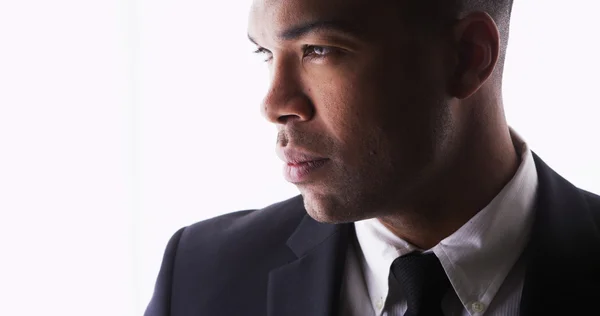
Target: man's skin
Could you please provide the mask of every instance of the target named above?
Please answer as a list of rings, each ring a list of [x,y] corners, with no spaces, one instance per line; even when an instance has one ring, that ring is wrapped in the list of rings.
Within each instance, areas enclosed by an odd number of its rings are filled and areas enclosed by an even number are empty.
[[[489,14],[478,12],[456,19],[432,18],[436,23],[426,27],[416,21],[428,19],[407,7],[411,0],[255,0],[252,6],[248,33],[267,63],[271,74],[271,85],[262,105],[264,116],[278,127],[279,133],[277,148],[279,154],[287,163],[287,177],[302,193],[307,212],[318,221],[332,223],[352,222],[376,217],[398,236],[423,249],[431,248],[459,228],[492,200],[513,176],[520,162],[513,145],[503,111],[501,81],[507,31],[500,32],[497,24]]]

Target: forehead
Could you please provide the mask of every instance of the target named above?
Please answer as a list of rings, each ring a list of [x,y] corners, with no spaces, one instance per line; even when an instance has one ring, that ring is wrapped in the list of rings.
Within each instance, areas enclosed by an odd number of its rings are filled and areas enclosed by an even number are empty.
[[[380,0],[254,0],[250,12],[249,24],[248,31],[251,35],[260,37],[270,34],[277,34],[284,31],[289,27],[295,25],[303,24],[314,21],[332,21],[341,22],[358,28],[367,25],[369,20],[373,17],[373,13],[380,7],[382,2],[389,2]]]
[[[269,17],[277,19],[293,19],[298,18],[298,15],[310,16],[333,15],[351,15],[359,10],[363,7],[367,6],[368,0],[254,0],[252,4],[251,15],[256,16]]]

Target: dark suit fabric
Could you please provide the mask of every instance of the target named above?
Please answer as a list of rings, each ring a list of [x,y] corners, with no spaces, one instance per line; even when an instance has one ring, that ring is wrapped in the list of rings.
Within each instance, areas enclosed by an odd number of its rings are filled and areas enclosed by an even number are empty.
[[[169,240],[153,296],[144,316],[203,316],[212,315],[225,316],[254,315],[281,316],[321,316],[338,314],[339,298],[347,244],[354,234],[353,224],[336,225],[319,223],[306,214],[301,196],[258,210],[241,211],[206,220],[181,229]],[[534,155],[539,182],[534,222],[529,243],[525,251],[527,267],[521,305],[521,315],[600,315],[600,197],[575,187],[553,171],[538,157]]]

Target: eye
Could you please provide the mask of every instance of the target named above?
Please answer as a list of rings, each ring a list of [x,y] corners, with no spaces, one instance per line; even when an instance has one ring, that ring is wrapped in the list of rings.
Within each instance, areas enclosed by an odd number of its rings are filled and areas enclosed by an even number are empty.
[[[262,57],[265,62],[267,62],[271,60],[272,58],[272,53],[268,50],[262,47],[258,47],[254,52],[254,54],[256,54]]]
[[[325,57],[331,54],[336,52],[335,48],[323,46],[308,45],[304,47],[304,56],[307,57],[320,58]]]

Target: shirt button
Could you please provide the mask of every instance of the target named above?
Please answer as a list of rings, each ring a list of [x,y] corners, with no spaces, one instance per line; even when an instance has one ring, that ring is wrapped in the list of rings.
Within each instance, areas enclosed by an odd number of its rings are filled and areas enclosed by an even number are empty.
[[[480,302],[475,302],[471,304],[471,305],[473,312],[478,313],[482,313],[485,309],[486,308],[485,304],[484,304]]]
[[[376,307],[378,310],[382,310],[384,306],[384,303],[382,299],[378,299],[376,303]]]

